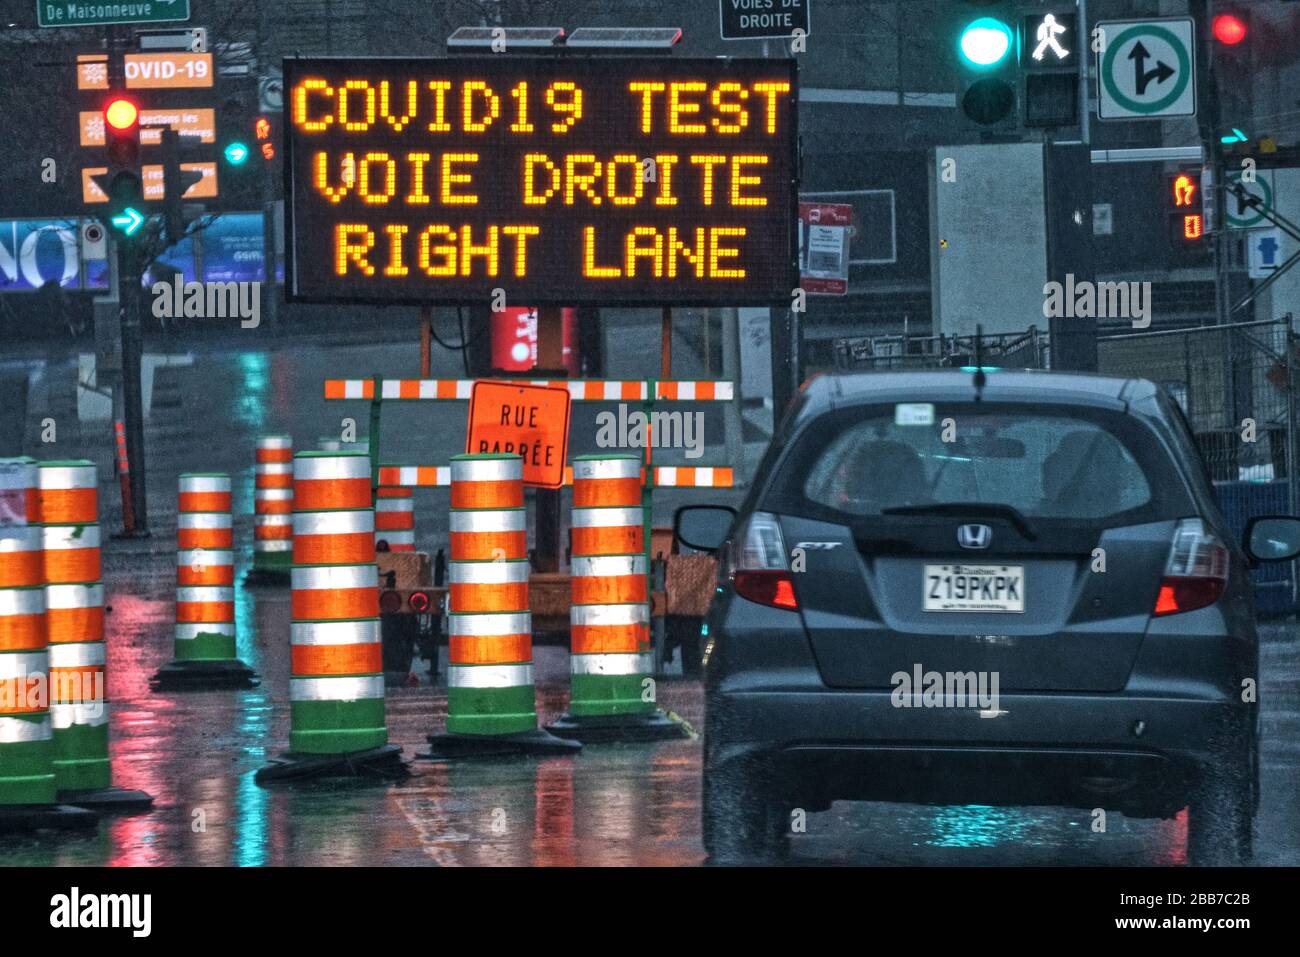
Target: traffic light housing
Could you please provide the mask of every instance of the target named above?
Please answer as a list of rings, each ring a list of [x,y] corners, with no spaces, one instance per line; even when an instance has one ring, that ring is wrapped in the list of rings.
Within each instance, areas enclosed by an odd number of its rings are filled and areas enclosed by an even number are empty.
[[[1215,131],[1226,150],[1233,151],[1249,150],[1251,141],[1258,132],[1253,129],[1251,91],[1256,84],[1253,57],[1255,45],[1252,41],[1253,27],[1249,13],[1241,6],[1217,6],[1211,21],[1211,59],[1212,77],[1219,100],[1220,128]]]
[[[984,129],[1015,126],[1017,118],[1017,99],[1019,50],[1015,16],[1010,4],[985,0],[965,0],[954,14],[954,51],[958,79],[957,106],[967,122]]]
[[[97,211],[100,219],[106,227],[115,230],[120,238],[131,239],[136,237],[145,221],[142,175],[139,166],[139,107],[131,98],[113,93],[104,103],[102,111],[107,157],[107,171],[93,176],[94,184],[107,196],[107,203]]]
[[[1201,172],[1199,168],[1184,168],[1164,177],[1171,257],[1173,265],[1199,265],[1208,259],[1212,250],[1201,187]]]
[[[257,117],[255,91],[241,91],[225,100],[217,112],[218,152],[218,165],[220,172],[221,199],[225,208],[242,209],[256,208],[260,201],[263,172],[258,152],[255,123]]]
[[[199,170],[184,170],[181,165],[183,151],[180,134],[173,129],[163,129],[161,139],[164,182],[163,213],[163,223],[168,242],[173,245],[185,236],[188,224],[184,212],[184,194],[204,176]]]
[[[139,137],[139,108],[133,100],[123,96],[116,95],[109,98],[104,105],[103,114],[106,147],[110,161],[120,166],[133,166],[138,162],[140,142]]]
[[[263,161],[269,162],[275,159],[277,155],[277,151],[273,126],[271,120],[265,116],[258,116],[254,123],[254,138]]]
[[[1080,64],[1087,51],[1087,46],[1078,35],[1078,17],[1065,3],[1056,7],[1025,15],[1019,21],[1019,64],[1023,79],[1023,125],[1029,128],[1066,128],[1078,125],[1081,93],[1079,78]]]

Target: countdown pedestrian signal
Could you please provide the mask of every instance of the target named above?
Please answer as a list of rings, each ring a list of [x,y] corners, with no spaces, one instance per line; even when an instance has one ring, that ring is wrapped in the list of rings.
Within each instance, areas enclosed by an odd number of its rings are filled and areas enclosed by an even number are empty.
[[[487,304],[501,288],[511,301],[533,304],[786,304],[797,281],[796,69],[793,61],[742,59],[529,59],[459,57],[445,60],[358,59],[286,60],[285,144],[289,194],[287,288],[292,299],[311,301],[406,301]]]

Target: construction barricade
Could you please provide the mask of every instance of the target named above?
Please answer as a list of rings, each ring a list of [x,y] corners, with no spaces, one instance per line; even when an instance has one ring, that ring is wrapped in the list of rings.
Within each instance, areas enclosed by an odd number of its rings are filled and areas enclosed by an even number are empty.
[[[554,736],[537,726],[528,592],[529,564],[527,560],[522,459],[514,454],[455,455],[451,462],[451,552],[448,567],[447,629],[449,645],[448,668],[448,707],[445,733],[430,735],[430,758],[517,753],[565,753],[581,748],[578,742]]]
[[[573,506],[571,519],[570,698],[568,712],[547,730],[584,741],[642,740],[687,737],[690,732],[656,707],[653,650],[651,644],[648,564],[643,529],[641,460],[633,455],[587,455],[573,459]]]
[[[380,486],[377,491],[375,519],[376,546],[380,551],[415,552],[415,530],[413,494],[410,488]]]
[[[148,808],[153,799],[143,792],[113,787],[109,745],[109,705],[106,687],[106,651],[97,478],[94,464],[84,460],[39,462],[38,471],[37,510],[41,524],[49,649],[50,710],[53,728],[54,768],[60,800],[81,806],[128,811]]]
[[[174,658],[155,673],[150,686],[157,691],[255,687],[260,681],[251,668],[237,658],[236,643],[233,531],[231,509],[231,478],[226,473],[184,473],[179,477],[177,556],[177,585],[175,607]]]
[[[407,773],[397,746],[388,744],[384,706],[385,702],[369,459],[365,454],[345,451],[300,452],[293,457],[294,493],[291,614],[290,749],[257,772],[258,784],[321,776],[356,776],[401,777]]]
[[[42,551],[43,533],[39,525],[28,523],[39,519],[36,462],[26,459],[0,459],[0,623],[0,832],[28,831],[49,827],[93,826],[98,819],[92,812],[57,804],[52,721],[49,708],[49,653]]]
[[[255,455],[253,565],[246,577],[248,583],[287,583],[291,561],[293,492],[292,487],[293,441],[289,435],[263,435],[258,438]]]

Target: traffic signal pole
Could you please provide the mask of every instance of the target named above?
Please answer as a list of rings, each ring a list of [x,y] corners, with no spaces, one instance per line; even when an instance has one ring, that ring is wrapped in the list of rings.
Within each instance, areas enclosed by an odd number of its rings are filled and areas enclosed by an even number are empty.
[[[122,395],[132,523],[125,523],[121,537],[144,538],[150,535],[147,509],[145,452],[141,374],[142,350],[140,315],[142,304],[143,253],[140,248],[141,238],[128,234],[113,237],[117,272],[120,328],[122,348]],[[110,87],[115,90],[125,89],[125,54],[130,35],[119,26],[110,30],[109,51]],[[132,155],[131,164],[136,163],[136,155]]]
[[[143,262],[137,244],[119,239],[114,240],[119,281],[119,299],[122,352],[123,410],[130,481],[130,500],[135,524],[123,533],[124,537],[143,538],[149,536],[146,490],[146,477],[141,373],[142,355],[141,324]]]

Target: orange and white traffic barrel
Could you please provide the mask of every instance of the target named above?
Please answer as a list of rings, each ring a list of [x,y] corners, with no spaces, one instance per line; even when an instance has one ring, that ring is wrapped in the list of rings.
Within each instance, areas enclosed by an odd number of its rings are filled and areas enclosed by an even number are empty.
[[[651,649],[647,558],[644,551],[641,499],[641,461],[638,457],[614,455],[579,456],[573,460],[574,485],[572,519],[570,656],[571,684],[570,716],[644,715],[655,711],[654,697],[645,695],[646,680],[653,676],[654,662]]]
[[[231,517],[231,478],[226,473],[184,473],[179,478],[178,508],[177,588],[175,608],[174,657],[176,661],[232,661],[237,658],[236,645],[233,535]]]
[[[448,567],[448,617],[449,651],[447,732],[452,734],[507,735],[537,730],[528,593],[529,566],[523,523],[522,458],[512,454],[466,454],[451,458],[451,552]]]
[[[378,574],[375,557],[369,457],[364,453],[343,451],[301,452],[293,456],[294,498],[294,544],[291,577],[291,752],[306,754],[341,754],[379,748],[386,744],[382,647],[379,631]]]
[[[48,638],[41,552],[41,528],[27,524],[29,517],[38,518],[38,470],[33,459],[0,459],[0,592],[0,805],[52,804],[56,798],[52,725],[48,702]]]
[[[379,487],[375,504],[375,527],[377,548],[384,549],[380,543],[386,543],[387,550],[395,552],[415,552],[415,516],[412,489],[403,487]]]
[[[255,572],[286,573],[291,562],[292,536],[291,516],[293,505],[292,478],[292,438],[287,435],[263,435],[258,438],[255,456],[253,568]]]
[[[50,711],[53,729],[54,766],[58,791],[90,791],[111,788],[106,681],[106,653],[102,614],[103,598],[96,472],[91,461],[47,461],[39,464],[39,504],[44,553],[44,577],[49,643]]]

